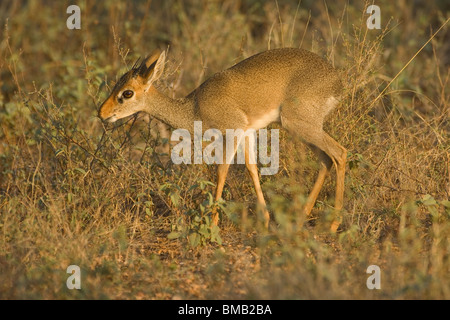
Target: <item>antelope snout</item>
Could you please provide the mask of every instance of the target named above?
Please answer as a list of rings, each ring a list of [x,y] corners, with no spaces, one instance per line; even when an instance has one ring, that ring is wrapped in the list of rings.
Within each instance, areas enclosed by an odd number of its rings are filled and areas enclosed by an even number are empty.
[[[102,104],[98,111],[98,117],[103,121],[107,121],[114,116],[113,109],[113,103],[111,103],[110,99],[108,99]]]

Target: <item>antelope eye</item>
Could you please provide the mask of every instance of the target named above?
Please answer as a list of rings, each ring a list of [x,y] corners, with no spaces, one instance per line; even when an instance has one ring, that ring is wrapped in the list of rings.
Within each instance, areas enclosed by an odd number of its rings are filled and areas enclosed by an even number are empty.
[[[124,98],[129,99],[134,95],[134,92],[130,90],[127,90],[123,92],[122,95]]]

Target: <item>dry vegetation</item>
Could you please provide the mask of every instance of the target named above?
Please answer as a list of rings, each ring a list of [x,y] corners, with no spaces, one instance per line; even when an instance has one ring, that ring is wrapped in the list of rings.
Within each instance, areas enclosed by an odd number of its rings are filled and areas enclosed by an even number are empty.
[[[450,299],[450,228],[449,61],[450,54],[448,25],[443,28],[401,73],[397,74],[450,16],[445,1],[380,1],[383,30],[368,30],[363,2],[307,1],[210,1],[77,1],[82,11],[82,30],[66,29],[68,1],[1,1],[0,7],[0,293],[1,299],[174,299],[325,299]],[[169,96],[180,97],[190,92],[210,75],[268,47],[298,46],[320,54],[341,70],[346,87],[346,98],[326,124],[327,131],[349,150],[343,223],[337,235],[328,233],[334,186],[329,178],[313,211],[313,219],[306,221],[298,214],[319,167],[306,147],[294,144],[282,133],[280,173],[261,179],[273,219],[269,233],[261,229],[254,214],[255,195],[246,172],[239,165],[232,169],[225,188],[220,237],[212,231],[209,221],[215,169],[206,165],[184,166],[164,165],[156,146],[162,142],[151,135],[152,126],[142,115],[114,128],[105,128],[95,114],[117,77],[138,58],[157,48],[170,46],[168,72],[160,86]],[[82,268],[82,290],[66,289],[66,268],[73,263]],[[381,267],[382,290],[366,289],[366,268],[373,264]]]

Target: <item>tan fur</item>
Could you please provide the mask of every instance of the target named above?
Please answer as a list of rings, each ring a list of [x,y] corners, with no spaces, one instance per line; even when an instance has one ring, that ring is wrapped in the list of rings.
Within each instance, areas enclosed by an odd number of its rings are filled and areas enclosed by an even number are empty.
[[[131,70],[121,78],[125,82],[115,89],[99,110],[99,118],[112,122],[140,111],[146,112],[175,128],[184,128],[193,133],[194,121],[202,121],[203,131],[215,127],[223,132],[227,129],[261,129],[273,122],[278,122],[293,135],[298,137],[310,146],[320,159],[322,168],[304,209],[304,214],[310,214],[327,174],[334,163],[337,170],[335,209],[342,210],[343,200],[346,150],[323,131],[323,122],[328,113],[336,107],[342,88],[339,76],[332,66],[315,54],[302,49],[286,48],[266,51],[251,57],[228,69],[214,75],[185,98],[181,99],[172,99],[159,92],[153,85],[162,73],[165,59],[164,51],[156,60],[157,54],[150,55],[139,67]],[[265,224],[268,227],[269,217],[259,182],[256,165],[247,164],[247,167],[254,183],[259,205],[263,208]],[[220,200],[229,165],[219,165],[216,200]],[[120,95],[126,90],[133,90],[134,95],[130,100],[123,99],[120,104]],[[336,222],[331,228],[335,231],[340,223]]]

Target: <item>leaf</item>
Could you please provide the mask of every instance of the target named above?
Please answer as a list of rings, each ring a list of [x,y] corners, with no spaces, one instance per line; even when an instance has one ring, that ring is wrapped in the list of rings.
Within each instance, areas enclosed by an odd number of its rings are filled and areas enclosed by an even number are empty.
[[[200,187],[203,191],[206,187],[206,186],[210,185],[211,186],[215,186],[215,184],[209,181],[205,180],[201,180],[200,182],[199,180],[200,186]]]
[[[211,241],[214,242],[219,243],[217,244],[222,245],[222,240],[220,236],[220,229],[217,225],[213,225],[211,228]]]
[[[445,207],[449,209],[450,207],[450,201],[448,200],[443,200],[439,202]]]
[[[208,238],[210,235],[210,231],[209,231],[207,226],[204,224],[202,224],[199,229],[198,233],[205,238]]]
[[[214,203],[214,199],[211,193],[209,192],[208,191],[208,196],[209,204],[213,204]]]
[[[180,196],[178,193],[179,192],[172,192],[170,195],[170,199],[172,203],[175,207],[178,207]]]
[[[167,237],[169,240],[178,239],[181,235],[181,233],[179,232],[170,232],[167,236]]]
[[[85,170],[81,168],[78,168],[78,167],[73,170],[76,171],[82,174],[82,175],[86,175],[87,174]]]
[[[189,242],[192,247],[197,247],[200,243],[200,237],[198,233],[191,233],[188,237]]]
[[[162,184],[159,188],[160,191],[165,191],[170,187],[170,183],[164,183],[166,184]]]
[[[437,205],[437,204],[436,200],[430,195],[428,194],[424,196],[421,201],[423,205],[428,206]]]
[[[191,186],[188,190],[189,191],[191,191],[197,188],[198,186],[198,184],[195,184]]]

